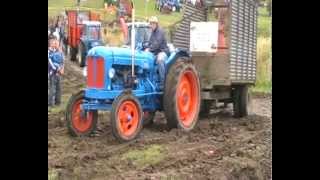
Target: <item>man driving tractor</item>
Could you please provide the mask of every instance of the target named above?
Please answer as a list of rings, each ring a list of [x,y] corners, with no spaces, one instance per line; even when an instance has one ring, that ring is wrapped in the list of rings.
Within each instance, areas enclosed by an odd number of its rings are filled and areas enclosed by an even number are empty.
[[[161,83],[161,87],[163,87],[164,80],[165,74],[165,60],[168,58],[169,54],[169,49],[167,45],[167,41],[166,39],[164,30],[160,28],[158,22],[158,18],[154,16],[152,16],[149,20],[151,27],[152,31],[149,42],[149,47],[145,49],[147,50],[145,51],[149,51],[156,55],[156,62],[159,66],[159,71]]]

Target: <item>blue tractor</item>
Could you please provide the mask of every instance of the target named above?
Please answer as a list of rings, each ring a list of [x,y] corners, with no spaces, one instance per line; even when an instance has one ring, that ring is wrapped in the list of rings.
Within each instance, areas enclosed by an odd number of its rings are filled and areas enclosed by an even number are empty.
[[[201,98],[200,95],[200,84],[198,72],[192,62],[188,53],[177,49],[173,50],[165,63],[166,75],[164,87],[160,86],[160,80],[158,68],[154,54],[144,51],[148,43],[144,40],[140,42],[131,37],[131,42],[136,42],[130,47],[107,47],[101,46],[93,47],[88,53],[86,59],[86,69],[87,87],[71,97],[67,106],[66,116],[69,132],[75,136],[85,136],[90,134],[95,130],[98,118],[98,111],[111,111],[111,126],[114,137],[121,142],[125,142],[135,139],[139,134],[144,126],[152,123],[156,111],[164,111],[167,121],[168,128],[180,128],[186,131],[192,130],[197,123],[199,114]],[[148,31],[137,28],[137,32],[146,33],[149,35]],[[137,33],[137,36],[142,37],[146,35]],[[135,38],[135,33],[131,33]]]

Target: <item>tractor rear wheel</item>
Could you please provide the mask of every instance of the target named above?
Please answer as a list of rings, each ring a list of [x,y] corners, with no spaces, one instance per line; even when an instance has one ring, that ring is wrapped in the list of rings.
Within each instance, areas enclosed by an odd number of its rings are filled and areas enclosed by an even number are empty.
[[[111,113],[111,119],[112,133],[116,139],[120,142],[125,142],[130,141],[136,138],[140,133],[142,129],[143,124],[143,114],[141,106],[137,98],[135,97],[130,93],[126,92],[117,97],[112,104]]]
[[[166,77],[165,86],[164,96],[164,100],[163,98],[165,114],[167,119],[167,124],[169,128],[180,128],[186,131],[189,131],[193,129],[197,123],[200,109],[201,98],[200,95],[200,85],[199,76],[197,71],[194,65],[188,62],[182,60],[181,56],[170,68]]]
[[[85,51],[84,46],[81,42],[78,47],[78,49],[77,60],[80,67],[84,67],[85,65]]]
[[[96,110],[94,111],[89,111],[85,113],[81,110],[81,105],[83,101],[84,97],[84,91],[81,91],[76,94],[72,95],[68,103],[66,111],[66,119],[69,132],[72,136],[87,136],[94,132],[96,128],[98,116],[98,112]]]
[[[251,113],[251,98],[250,94],[248,90],[249,89],[247,85],[238,85],[237,87],[236,85],[233,91],[233,101],[234,117],[239,118],[244,117]]]

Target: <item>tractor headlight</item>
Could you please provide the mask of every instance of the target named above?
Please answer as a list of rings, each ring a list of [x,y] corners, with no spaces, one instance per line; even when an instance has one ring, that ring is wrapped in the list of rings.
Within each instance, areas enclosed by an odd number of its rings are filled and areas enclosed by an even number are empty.
[[[87,67],[84,67],[83,70],[83,76],[86,77],[87,75]]]
[[[109,71],[109,78],[112,79],[115,75],[115,69],[111,68]]]

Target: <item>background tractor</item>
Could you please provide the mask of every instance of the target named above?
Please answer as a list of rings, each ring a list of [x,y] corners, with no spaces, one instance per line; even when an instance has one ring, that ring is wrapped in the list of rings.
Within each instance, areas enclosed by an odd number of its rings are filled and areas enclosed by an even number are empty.
[[[142,37],[136,38],[136,32],[140,29],[135,25],[134,8],[132,10],[132,18],[130,42],[130,47],[109,47],[97,46],[92,48],[87,55],[87,66],[86,71],[87,87],[71,97],[67,106],[66,116],[69,132],[73,135],[79,136],[88,135],[93,132],[96,126],[99,111],[106,110],[111,112],[111,125],[113,135],[121,142],[132,140],[138,136],[143,126],[151,123],[156,111],[164,111],[169,128],[179,128],[185,131],[190,131],[196,126],[201,108],[202,114],[208,114],[211,108],[216,107],[220,103],[227,105],[232,103],[235,117],[242,117],[248,115],[249,94],[247,88],[255,83],[256,52],[256,32],[257,10],[256,2],[251,0],[233,0],[229,1],[221,0],[206,0],[204,6],[196,7],[187,2],[182,21],[178,25],[172,39],[174,47],[165,63],[165,80],[164,87],[160,87],[160,79],[155,57],[152,53],[143,51],[148,45]]]
[[[67,34],[65,42],[68,43],[64,46],[68,47],[67,54],[70,54],[70,59],[73,61],[77,61],[80,67],[83,67],[85,64],[85,58],[88,50],[95,46],[103,45],[104,44],[102,40],[101,33],[101,22],[99,22],[99,16],[91,11],[68,10],[66,11],[67,17],[67,22],[68,26],[66,30],[67,30]]]

